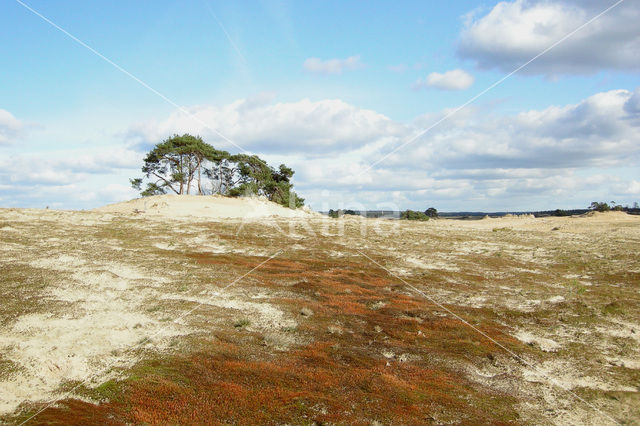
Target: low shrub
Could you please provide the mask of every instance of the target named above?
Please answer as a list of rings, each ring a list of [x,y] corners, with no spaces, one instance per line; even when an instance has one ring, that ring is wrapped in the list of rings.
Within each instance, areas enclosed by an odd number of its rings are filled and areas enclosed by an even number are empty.
[[[429,220],[429,217],[423,212],[409,210],[400,213],[400,219],[407,220],[412,220],[425,221]]]

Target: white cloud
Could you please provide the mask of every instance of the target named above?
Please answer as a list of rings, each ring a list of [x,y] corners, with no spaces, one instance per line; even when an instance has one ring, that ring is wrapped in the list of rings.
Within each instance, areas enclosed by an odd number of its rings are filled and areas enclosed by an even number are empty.
[[[466,170],[471,169],[528,169],[537,168],[546,169],[569,168],[610,167],[640,163],[640,121],[633,119],[626,109],[627,102],[633,97],[633,93],[626,90],[615,90],[596,94],[574,105],[555,106],[540,110],[526,111],[514,116],[500,117],[487,116],[478,111],[467,112],[463,120],[446,121],[408,147],[394,155],[391,161],[404,167],[413,162],[419,167]],[[430,115],[416,120],[422,128],[438,120],[438,116]]]
[[[622,195],[631,195],[640,197],[640,181],[634,180],[622,183],[616,186],[617,192]]]
[[[360,60],[360,56],[353,56],[343,59],[332,59],[324,60],[314,57],[306,59],[302,67],[307,71],[315,73],[330,74],[340,74],[344,72],[362,68],[364,65]]]
[[[115,147],[85,150],[73,150],[26,153],[15,152],[0,159],[0,182],[8,184],[0,186],[0,201],[3,206],[36,207],[91,208],[113,202],[134,198],[138,193],[130,187],[128,179],[141,175],[140,169],[143,159],[143,154],[123,147]]]
[[[124,148],[115,148],[86,151],[69,151],[23,154],[15,154],[0,159],[0,181],[9,182],[16,185],[58,186],[81,182],[91,175],[109,175],[120,170],[132,170],[141,168],[143,158],[143,154]]]
[[[154,144],[176,133],[190,133],[200,135],[212,144],[233,151],[238,151],[237,147],[232,146],[219,137],[213,128],[246,150],[264,153],[281,153],[288,154],[305,153],[309,154],[356,150],[366,145],[375,144],[390,138],[397,138],[407,133],[406,127],[375,111],[362,109],[339,100],[329,100],[313,101],[306,99],[296,102],[270,104],[268,98],[259,99],[253,98],[240,100],[224,106],[200,106],[189,108],[190,115],[177,111],[164,120],[142,123],[132,127],[128,135],[146,144]]]
[[[561,201],[561,207],[580,207],[588,199],[598,199],[616,193],[632,195],[634,186],[621,170],[638,167],[640,163],[640,124],[627,110],[634,93],[624,90],[616,90],[596,94],[576,104],[529,111],[510,116],[491,116],[473,108],[444,122],[413,143],[401,149],[362,175],[352,172],[366,170],[365,166],[377,160],[401,144],[403,140],[393,139],[359,159],[342,154],[314,161],[314,178],[301,174],[300,188],[322,187],[347,193],[349,188],[363,199],[365,193],[400,191],[411,193],[425,189],[424,199],[447,200],[456,196],[458,209],[461,203],[480,209],[484,203],[490,208],[497,203],[519,203],[521,209],[524,201],[531,209]],[[440,114],[416,119],[416,128],[425,128],[448,112],[444,111]],[[341,176],[352,175],[347,181],[341,181]],[[297,167],[304,168],[306,163],[302,159]],[[623,184],[625,191],[616,189]]]
[[[271,164],[285,163],[295,170],[294,182],[301,195],[319,209],[327,199],[322,191],[329,191],[333,209],[341,199],[344,204],[374,206],[397,201],[402,209],[434,205],[439,209],[471,209],[482,210],[586,207],[590,201],[601,199],[632,203],[638,194],[637,175],[631,172],[640,166],[640,125],[636,102],[639,91],[614,90],[595,94],[575,104],[550,107],[507,116],[495,115],[480,108],[465,108],[405,147],[390,155],[373,168],[368,166],[450,112],[446,110],[421,116],[410,123],[397,122],[375,111],[362,109],[340,100],[329,100],[276,103],[268,95],[240,100],[226,105],[191,107],[197,121],[178,111],[161,120],[136,124],[129,133],[150,146],[175,133],[201,134],[205,140],[219,148],[237,150],[221,144],[221,139],[201,123],[208,124],[265,158]],[[2,204],[51,205],[64,193],[66,206],[92,207],[134,196],[128,188],[128,178],[140,175],[143,152],[122,148],[50,153],[17,154],[0,158],[0,182],[10,187],[0,187]]]
[[[628,113],[631,119],[640,119],[640,88],[637,88],[632,95],[627,101],[624,106],[625,111]]]
[[[474,77],[470,74],[460,69],[455,69],[443,73],[431,72],[424,80],[420,79],[414,84],[414,88],[420,88],[429,87],[444,90],[448,90],[452,91],[469,89],[474,82]]]
[[[600,13],[613,3],[593,0],[517,0],[509,2],[499,2],[486,16],[469,18],[461,35],[458,50],[459,55],[476,61],[479,67],[487,69],[497,68],[508,73],[531,59]],[[628,71],[640,71],[640,2],[624,2],[586,26],[525,67],[521,72],[551,76],[562,74],[590,74],[605,69]]]
[[[630,179],[616,176],[617,169],[640,165],[640,120],[635,117],[637,92],[616,90],[596,94],[575,104],[550,107],[507,116],[495,116],[479,108],[465,108],[372,168],[367,167],[451,111],[447,110],[418,117],[413,123],[400,123],[372,110],[365,110],[339,100],[302,101],[286,103],[274,103],[269,99],[240,100],[224,106],[203,106],[191,108],[198,121],[176,112],[164,120],[137,125],[130,131],[142,140],[154,144],[174,133],[199,133],[209,142],[219,147],[222,140],[200,123],[205,122],[275,164],[283,161],[297,170],[294,180],[299,192],[318,208],[323,204],[319,191],[326,190],[347,202],[374,205],[387,199],[392,192],[411,204],[423,199],[464,208],[490,209],[497,204],[508,208],[510,203],[525,208],[540,208],[542,203],[563,199],[562,207],[580,207],[584,203],[616,192],[619,185],[627,185]]]
[[[24,124],[14,117],[10,112],[0,108],[0,145],[8,144],[12,143],[17,135],[23,130]]]

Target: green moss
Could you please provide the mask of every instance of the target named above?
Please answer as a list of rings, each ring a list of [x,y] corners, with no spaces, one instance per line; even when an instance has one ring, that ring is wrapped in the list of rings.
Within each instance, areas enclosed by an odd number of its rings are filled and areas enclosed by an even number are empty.
[[[244,318],[237,320],[233,324],[235,328],[244,328],[250,325],[250,321],[248,319]]]
[[[618,314],[623,314],[624,310],[621,303],[614,301],[603,306],[602,308],[602,312],[607,315]]]
[[[93,389],[93,394],[95,395],[95,399],[102,401],[105,400],[112,401],[117,400],[121,397],[123,390],[123,384],[118,382],[114,380],[110,380],[106,382]]]

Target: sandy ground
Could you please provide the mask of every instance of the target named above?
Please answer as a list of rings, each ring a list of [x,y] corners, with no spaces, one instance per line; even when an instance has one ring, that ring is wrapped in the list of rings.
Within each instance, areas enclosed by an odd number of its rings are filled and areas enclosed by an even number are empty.
[[[175,260],[172,253],[198,253],[238,256],[269,256],[277,246],[273,236],[279,232],[288,252],[305,253],[327,259],[357,257],[357,249],[381,259],[394,275],[415,281],[433,300],[455,307],[491,310],[517,340],[537,351],[538,356],[522,355],[532,363],[524,366],[505,359],[503,367],[475,362],[449,361],[475,381],[520,395],[522,419],[535,422],[538,415],[550,416],[544,422],[608,424],[588,406],[580,405],[566,390],[588,389],[596,393],[591,403],[630,422],[638,412],[637,399],[610,401],[601,392],[637,395],[640,385],[640,319],[638,312],[640,217],[618,213],[596,214],[565,218],[514,217],[473,221],[438,220],[420,223],[349,218],[334,221],[306,211],[286,209],[261,200],[163,196],[110,205],[90,212],[0,209],[0,289],[4,301],[0,313],[0,415],[12,413],[23,403],[50,400],[63,395],[71,384],[85,381],[83,386],[96,386],[111,378],[126,377],[127,369],[150,353],[172,353],[184,338],[234,321],[243,327],[242,318],[251,318],[246,327],[264,335],[266,343],[278,352],[305,341],[305,337],[285,332],[298,326],[297,316],[273,301],[275,296],[299,297],[285,289],[279,292],[252,288],[252,277],[229,289],[211,289],[210,283],[231,283],[238,274],[221,267],[213,278],[196,266]],[[234,224],[231,239],[209,232],[206,221],[225,218],[248,219],[250,231]],[[392,359],[402,356],[404,362],[420,359],[419,355],[382,350],[381,356]],[[266,217],[282,218],[276,230],[260,219]],[[205,311],[191,316],[193,306],[205,306]],[[342,326],[331,325],[328,333],[342,333]],[[183,218],[180,226],[169,219],[175,216]],[[561,323],[547,318],[561,314]],[[420,280],[426,276],[430,284],[423,287]]]
[[[129,214],[139,214],[145,216],[178,217],[205,219],[214,218],[250,218],[277,217],[296,218],[307,217],[315,213],[305,209],[290,209],[261,198],[232,198],[220,196],[204,196],[167,194],[158,196],[146,197],[109,205],[95,209],[94,211],[104,213]]]
[[[552,217],[536,218],[532,215],[509,215],[505,217],[497,218],[486,217],[480,220],[460,221],[450,221],[450,226],[461,227],[469,227],[475,229],[484,229],[505,228],[514,230],[547,232],[552,231],[572,233],[613,232],[619,231],[637,233],[636,226],[640,220],[640,216],[629,215],[623,212],[590,212],[586,214],[566,217]]]

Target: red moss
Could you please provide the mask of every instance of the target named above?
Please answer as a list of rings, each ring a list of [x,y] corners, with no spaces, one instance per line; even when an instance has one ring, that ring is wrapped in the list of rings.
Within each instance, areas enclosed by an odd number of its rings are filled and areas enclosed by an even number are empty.
[[[278,287],[283,280],[298,280],[291,288],[304,296],[304,305],[314,310],[314,315],[301,322],[305,337],[314,339],[312,343],[291,352],[277,355],[258,345],[236,345],[236,331],[216,334],[210,348],[194,354],[160,360],[137,379],[128,381],[121,399],[114,402],[93,405],[73,400],[64,401],[64,408],[49,408],[38,417],[38,423],[55,422],[72,424],[93,423],[202,424],[235,423],[239,424],[324,422],[365,424],[373,418],[387,423],[422,424],[434,421],[430,413],[474,423],[499,423],[504,418],[516,418],[508,403],[500,403],[491,411],[480,409],[483,405],[470,402],[504,396],[467,381],[463,375],[425,361],[431,359],[465,359],[469,354],[495,351],[495,345],[455,318],[436,316],[432,311],[440,309],[421,297],[389,291],[397,286],[385,272],[354,263],[331,264],[313,259],[273,259],[255,272],[262,285]],[[248,270],[263,262],[265,258],[190,253],[189,257],[200,264],[227,265]],[[482,331],[504,344],[516,344],[489,321],[483,321]],[[383,350],[414,354],[415,361],[405,363],[382,357]],[[297,313],[301,299],[288,298],[277,301]],[[326,326],[340,322],[345,333],[328,334]],[[487,319],[488,312],[469,310],[459,314]],[[374,302],[387,301],[384,307],[372,309]],[[154,370],[172,372],[165,375],[154,374]]]

